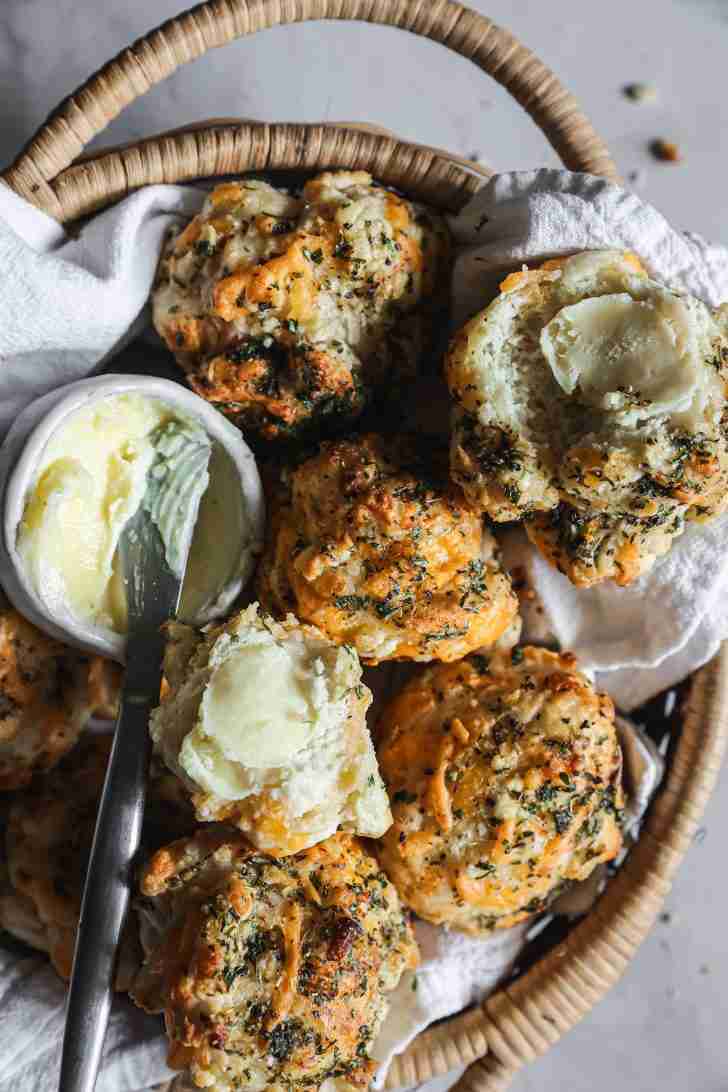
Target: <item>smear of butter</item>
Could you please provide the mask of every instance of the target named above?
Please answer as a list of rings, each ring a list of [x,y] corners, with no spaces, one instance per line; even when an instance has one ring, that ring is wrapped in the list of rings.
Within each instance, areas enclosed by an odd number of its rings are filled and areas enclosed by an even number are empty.
[[[218,451],[200,425],[158,399],[131,392],[98,399],[74,414],[56,432],[44,450],[17,534],[17,550],[32,584],[52,614],[69,614],[87,623],[124,633],[127,625],[126,598],[116,551],[124,526],[144,503],[160,530],[169,567],[179,573],[183,549],[192,537],[192,547],[182,597],[182,610],[199,609],[216,599],[239,568],[245,507],[225,452]],[[209,486],[208,464],[221,471]],[[223,516],[227,511],[230,525],[225,534]]]
[[[126,603],[121,581],[114,562],[119,537],[127,521],[137,511],[145,493],[147,475],[155,456],[149,437],[159,425],[172,418],[171,410],[161,403],[132,393],[101,400],[78,412],[49,440],[17,534],[17,548],[27,571],[48,608],[55,612],[65,608],[81,619],[123,632],[126,624]]]
[[[150,717],[150,733],[158,754],[192,794],[197,818],[201,821],[233,821],[259,848],[287,854],[325,839],[340,827],[371,837],[380,837],[392,822],[386,789],[381,779],[364,715],[372,695],[362,680],[361,665],[354,650],[334,644],[313,628],[301,626],[291,615],[282,623],[260,613],[255,602],[215,629],[199,631],[179,624],[173,627],[164,665],[169,688],[165,699]]]
[[[182,419],[173,419],[160,426],[149,439],[155,455],[147,475],[145,492],[142,503],[156,525],[164,544],[167,563],[174,575],[181,576],[197,518],[201,499],[207,489],[210,479],[208,469],[212,446],[209,436],[196,422]]]
[[[349,714],[347,695],[360,678],[358,666],[348,651],[332,648],[324,661],[320,649],[313,649],[298,633],[282,638],[259,624],[219,638],[211,652],[209,676],[199,708],[197,724],[183,739],[179,757],[180,766],[196,784],[222,798],[237,799],[249,792],[250,771],[290,766],[305,759],[311,749],[321,748],[324,739],[332,730],[336,735]]]
[[[647,299],[635,299],[627,293],[616,293],[586,299],[561,309],[542,331],[540,341],[542,351],[557,382],[567,395],[575,395],[581,403],[618,415],[622,424],[629,424],[640,419],[683,412],[689,408],[699,383],[698,367],[688,310],[680,299],[660,290]]]
[[[237,582],[241,567],[241,549],[250,550],[252,533],[250,516],[245,499],[242,494],[238,472],[231,458],[221,445],[213,444],[208,470],[210,483],[202,496],[189,555],[180,606],[180,618],[191,621],[197,619],[214,605],[219,596]]]

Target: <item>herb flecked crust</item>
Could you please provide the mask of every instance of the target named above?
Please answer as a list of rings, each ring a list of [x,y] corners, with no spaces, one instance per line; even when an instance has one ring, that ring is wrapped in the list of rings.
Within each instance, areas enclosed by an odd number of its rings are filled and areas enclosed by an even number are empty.
[[[648,278],[635,254],[607,251],[548,261],[538,268],[509,275],[492,304],[464,325],[453,338],[446,359],[447,380],[454,401],[451,458],[452,474],[473,504],[496,521],[524,520],[527,534],[548,560],[579,587],[610,580],[625,586],[649,569],[691,522],[705,522],[722,513],[728,500],[728,307],[712,312],[701,301],[672,292]],[[613,293],[629,294],[634,301],[679,300],[690,320],[700,389],[698,409],[688,414],[650,414],[650,402],[637,390],[621,388],[614,394],[630,421],[582,402],[578,385],[570,397],[559,388],[539,347],[540,333],[563,306]],[[601,263],[580,278],[576,265],[585,258]],[[501,383],[499,398],[491,397]]]
[[[413,380],[433,335],[434,314],[447,298],[446,275],[449,262],[449,235],[440,217],[373,183],[367,172],[332,172],[310,179],[298,196],[256,180],[223,183],[210,193],[200,214],[169,239],[159,267],[153,297],[154,326],[186,373],[192,388],[250,434],[269,441],[297,441],[346,426],[359,416],[383,382],[391,399],[393,387]]]
[[[327,1077],[345,1077],[349,1083],[366,1088],[375,1068],[368,1051],[387,1010],[385,995],[395,987],[405,969],[417,965],[417,948],[395,890],[361,842],[342,834],[283,861],[262,855],[232,831],[214,827],[160,850],[143,870],[141,914],[148,920],[145,964],[131,992],[135,1001],[149,1012],[163,1011],[169,1040],[169,1065],[188,1070],[195,1084],[221,1091],[317,1088]]]
[[[114,717],[119,674],[115,666],[97,656],[84,655],[43,633],[16,611],[0,602],[0,791],[14,790],[27,785],[34,775],[52,769],[76,743],[91,716]]]
[[[32,947],[47,953],[57,974],[65,980],[70,980],[81,903],[98,808],[113,737],[109,735],[88,733],[52,771],[34,780],[32,786],[16,794],[10,809],[5,835],[7,855],[7,886],[0,894],[0,926]],[[123,936],[115,984],[117,990],[126,990],[139,961],[134,926],[130,923]]]
[[[532,647],[517,647],[510,653],[498,652],[489,658],[476,654],[458,663],[427,668],[395,697],[383,714],[377,730],[380,769],[389,790],[394,822],[379,844],[379,858],[404,902],[425,919],[476,935],[513,925],[544,908],[567,882],[585,879],[599,863],[613,859],[621,847],[622,765],[611,699],[597,692],[575,666],[575,658]]]
[[[258,575],[258,595],[266,608],[283,616],[289,610],[338,642],[352,644],[362,659],[370,664],[393,658],[450,661],[498,640],[517,620],[517,601],[497,556],[496,544],[477,513],[468,508],[460,491],[443,478],[409,445],[370,434],[351,439],[324,443],[318,453],[291,472],[289,489],[271,506],[267,544]]]

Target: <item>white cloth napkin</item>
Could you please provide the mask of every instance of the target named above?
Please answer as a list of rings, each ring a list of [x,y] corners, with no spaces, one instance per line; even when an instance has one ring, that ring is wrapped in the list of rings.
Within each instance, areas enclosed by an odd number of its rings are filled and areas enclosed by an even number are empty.
[[[151,186],[89,221],[71,237],[53,220],[29,205],[0,183],[0,268],[3,272],[3,289],[0,301],[0,440],[19,411],[41,394],[90,374],[143,328],[145,308],[165,231],[176,214],[194,215],[204,198],[195,189],[169,186]]]
[[[2,1035],[0,1039],[0,1089],[4,1092],[55,1092],[58,1086],[60,1051],[63,1033],[66,990],[46,958],[20,955],[16,946],[5,949],[0,945],[0,1010],[2,1014]],[[98,1092],[135,1092],[174,1076],[165,1065],[166,1041],[160,1030],[159,1021],[146,1015],[125,998],[117,998],[114,1003],[105,1044],[103,1064],[97,1085]]]
[[[175,217],[195,213],[202,199],[198,190],[171,186],[150,187],[94,218],[71,237],[0,184],[0,266],[4,273],[0,310],[0,439],[21,408],[46,391],[89,374],[146,325],[145,309],[163,234]],[[638,251],[657,275],[680,283],[714,303],[728,293],[728,260],[723,252],[674,232],[655,211],[620,189],[583,176],[551,172],[503,175],[488,185],[454,224],[460,243],[471,248],[458,262],[456,274],[464,314],[480,307],[493,292],[497,270],[543,254],[605,245],[628,246]],[[681,677],[711,654],[726,627],[710,601],[720,595],[726,528],[690,532],[696,563],[671,561],[679,549],[688,554],[688,535],[650,578],[632,591],[577,594],[530,553],[534,581],[549,612],[549,627],[604,674],[602,678],[625,707]],[[509,969],[524,941],[524,928],[480,942],[420,924],[418,932],[425,959],[415,978],[403,982],[374,1054],[383,1064],[427,1024],[484,996]],[[0,1005],[4,1014],[0,1054],[0,1092],[49,1092],[55,1088],[64,990],[44,961],[23,957],[11,949],[0,951]],[[134,1092],[165,1080],[170,1074],[163,1062],[164,1044],[156,1023],[120,999],[115,1005],[100,1085],[101,1092]],[[628,666],[646,665],[633,675]]]
[[[375,1083],[377,1089],[383,1085],[389,1063],[394,1055],[401,1053],[420,1032],[435,1021],[460,1011],[487,996],[508,975],[524,945],[531,927],[528,923],[495,933],[485,940],[474,938],[420,921],[415,921],[415,932],[421,955],[421,964],[416,972],[407,972],[392,996],[390,1010],[372,1049],[372,1055],[380,1064]]]

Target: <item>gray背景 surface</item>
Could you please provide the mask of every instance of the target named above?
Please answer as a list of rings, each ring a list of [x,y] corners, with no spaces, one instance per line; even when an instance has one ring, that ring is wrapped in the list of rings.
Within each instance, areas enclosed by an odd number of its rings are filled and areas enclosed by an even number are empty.
[[[535,0],[472,0],[472,5],[508,27],[550,64],[579,99],[610,147],[624,177],[675,224],[727,245],[728,105],[725,77],[728,48],[728,0]],[[239,116],[270,120],[365,120],[386,126],[406,138],[435,144],[505,169],[557,164],[555,156],[527,116],[496,86],[465,60],[447,54],[442,47],[384,28],[314,24],[276,29],[217,51],[181,71],[130,108],[100,138],[101,144],[123,141],[211,116]],[[704,820],[703,833],[685,861],[661,920],[614,991],[557,1047],[517,1077],[512,1092],[654,1092],[725,1092],[728,1087],[728,952],[725,911],[728,889],[721,832],[728,827],[728,774],[724,772]],[[150,27],[182,10],[182,0],[130,0],[114,5],[88,0],[1,0],[0,17],[0,160],[8,162],[49,111],[97,66]],[[653,160],[647,147],[657,137],[678,143],[682,162],[668,165]],[[656,101],[637,105],[622,94],[624,84],[646,82],[656,89]]]

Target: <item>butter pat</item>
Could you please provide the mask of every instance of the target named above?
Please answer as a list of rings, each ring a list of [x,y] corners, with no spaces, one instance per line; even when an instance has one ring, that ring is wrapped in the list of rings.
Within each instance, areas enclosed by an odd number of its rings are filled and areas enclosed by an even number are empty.
[[[284,624],[259,614],[256,603],[223,626],[204,635],[180,626],[175,627],[164,667],[170,687],[168,699],[152,714],[150,730],[158,752],[192,792],[198,820],[234,822],[257,845],[268,852],[292,853],[320,841],[341,828],[377,838],[392,823],[388,803],[364,717],[372,695],[361,682],[361,668],[354,650],[331,643],[315,628],[301,625],[291,616]]]
[[[158,526],[170,568],[179,575],[184,548],[192,538],[192,549],[182,599],[183,612],[190,603],[197,609],[215,600],[240,563],[240,524],[245,514],[239,488],[234,493],[234,475],[227,469],[211,485],[207,464],[231,462],[196,421],[157,398],[130,391],[90,401],[61,424],[47,442],[26,495],[23,515],[16,532],[17,553],[28,578],[50,615],[68,615],[85,624],[123,635],[127,624],[126,598],[118,565],[118,541],[127,522],[144,504]],[[232,513],[230,534],[222,535],[217,512],[227,509]],[[203,559],[195,548],[198,537],[205,542],[215,539],[215,551]]]
[[[223,795],[235,794],[240,787],[236,775],[238,768],[261,769],[284,766],[329,727],[347,717],[346,693],[352,683],[347,656],[338,650],[327,666],[321,657],[309,653],[303,640],[292,635],[279,643],[267,630],[254,628],[233,644],[225,636],[212,648],[210,677],[202,700],[198,727],[184,739],[180,759],[183,769],[205,789]]]
[[[682,300],[657,288],[647,299],[636,299],[626,292],[597,296],[563,307],[541,332],[540,343],[543,354],[557,382],[565,393],[574,396],[579,402],[618,416],[620,424],[633,424],[636,420],[685,412],[690,407],[700,381],[690,314]]]

